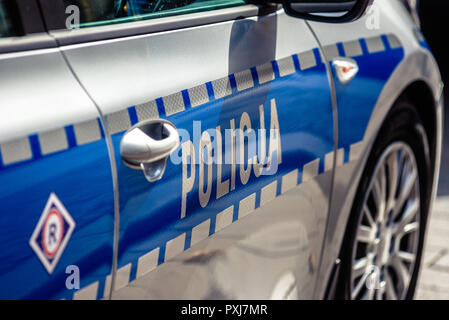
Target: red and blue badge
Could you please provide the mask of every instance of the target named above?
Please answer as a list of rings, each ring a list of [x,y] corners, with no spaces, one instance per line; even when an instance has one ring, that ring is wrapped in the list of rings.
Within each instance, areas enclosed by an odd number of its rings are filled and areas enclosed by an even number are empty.
[[[54,193],[51,193],[46,205],[42,213],[38,223],[30,239],[30,245],[46,269],[49,274],[51,274],[56,266],[66,246],[75,227],[75,222],[67,210],[62,203]]]

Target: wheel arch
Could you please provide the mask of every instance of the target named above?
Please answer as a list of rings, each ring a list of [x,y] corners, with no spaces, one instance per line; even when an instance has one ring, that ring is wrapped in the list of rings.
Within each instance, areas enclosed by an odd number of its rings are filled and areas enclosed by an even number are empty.
[[[427,135],[430,152],[431,166],[431,171],[435,172],[435,157],[436,157],[438,117],[437,112],[437,104],[433,98],[432,91],[428,84],[422,80],[417,80],[406,87],[397,100],[404,99],[413,105],[416,109],[423,123]],[[430,182],[433,182],[433,177]]]
[[[442,122],[441,77],[436,63],[431,53],[420,49],[408,54],[397,68],[386,84],[373,111],[364,136],[363,156],[359,159],[353,174],[352,185],[347,187],[347,194],[343,205],[331,209],[331,214],[336,222],[335,231],[330,235],[326,235],[325,247],[323,249],[325,253],[323,256],[328,257],[327,261],[322,261],[321,270],[324,281],[321,286],[321,294],[317,291],[318,297],[330,298],[329,293],[333,291],[330,284],[335,283],[334,277],[338,277],[339,269],[334,262],[340,260],[344,236],[350,219],[350,214],[361,177],[376,139],[389,114],[398,100],[405,99],[414,105],[423,122],[428,137],[431,157],[431,163],[433,175],[431,178],[432,188],[429,204],[435,196],[438,179],[441,151],[442,131]]]

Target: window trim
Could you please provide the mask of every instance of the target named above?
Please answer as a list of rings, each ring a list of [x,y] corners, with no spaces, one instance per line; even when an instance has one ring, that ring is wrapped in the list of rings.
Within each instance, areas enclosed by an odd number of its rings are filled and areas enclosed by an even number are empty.
[[[35,50],[41,49],[56,48],[57,46],[56,42],[48,33],[44,32],[45,33],[38,33],[21,36],[0,38],[0,54],[17,52]]]
[[[118,23],[101,26],[96,26],[70,30],[64,29],[57,29],[49,30],[50,35],[56,39],[57,43],[62,46],[97,41],[114,39],[126,37],[180,29],[199,26],[228,21],[241,19],[249,17],[266,15],[277,11],[282,6],[278,5],[260,5],[248,4],[245,5],[201,12],[177,15],[166,17],[130,22]],[[44,17],[49,15],[50,13],[43,12]],[[43,2],[48,0],[39,0]]]
[[[282,8],[280,4],[262,5],[247,4],[246,5],[201,12],[178,15],[160,18],[85,28],[76,30],[55,30],[58,23],[58,18],[53,16],[50,22],[47,18],[44,22],[42,18],[48,17],[50,13],[46,7],[40,6],[42,15],[36,16],[37,12],[36,10],[27,13],[22,11],[20,14],[22,19],[31,13],[34,15],[33,21],[37,22],[33,28],[36,33],[31,33],[21,36],[0,38],[0,54],[43,49],[56,48],[60,46],[121,38],[132,36],[141,35],[174,30],[223,22],[257,16],[263,16],[276,12]],[[52,2],[56,0],[38,0]],[[37,2],[32,1],[37,7]],[[43,27],[42,32],[37,32]],[[14,0],[19,2],[24,0]]]

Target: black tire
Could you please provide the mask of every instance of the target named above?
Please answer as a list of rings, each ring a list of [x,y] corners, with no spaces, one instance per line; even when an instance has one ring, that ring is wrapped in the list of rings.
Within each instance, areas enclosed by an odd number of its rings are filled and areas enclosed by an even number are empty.
[[[352,253],[355,245],[357,228],[362,212],[361,208],[372,176],[379,158],[390,145],[396,142],[404,142],[411,148],[416,159],[418,168],[420,199],[420,224],[418,240],[418,250],[416,254],[416,258],[409,285],[405,299],[413,299],[420,267],[431,193],[431,165],[429,147],[426,133],[422,122],[418,114],[412,104],[405,100],[399,100],[391,110],[375,142],[362,176],[355,198],[345,234],[341,251],[340,256],[342,263],[339,274],[337,289],[337,299],[350,299],[350,283],[352,259]]]

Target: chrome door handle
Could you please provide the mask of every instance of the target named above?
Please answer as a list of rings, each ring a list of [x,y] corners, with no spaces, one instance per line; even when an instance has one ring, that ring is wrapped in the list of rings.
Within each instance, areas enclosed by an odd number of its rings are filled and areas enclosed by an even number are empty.
[[[143,170],[145,177],[150,182],[160,180],[165,170],[167,160],[171,153],[177,149],[180,143],[179,135],[175,125],[166,120],[160,119],[156,120],[150,120],[139,123],[127,130],[122,139],[120,145],[120,151],[123,162],[132,169]]]

